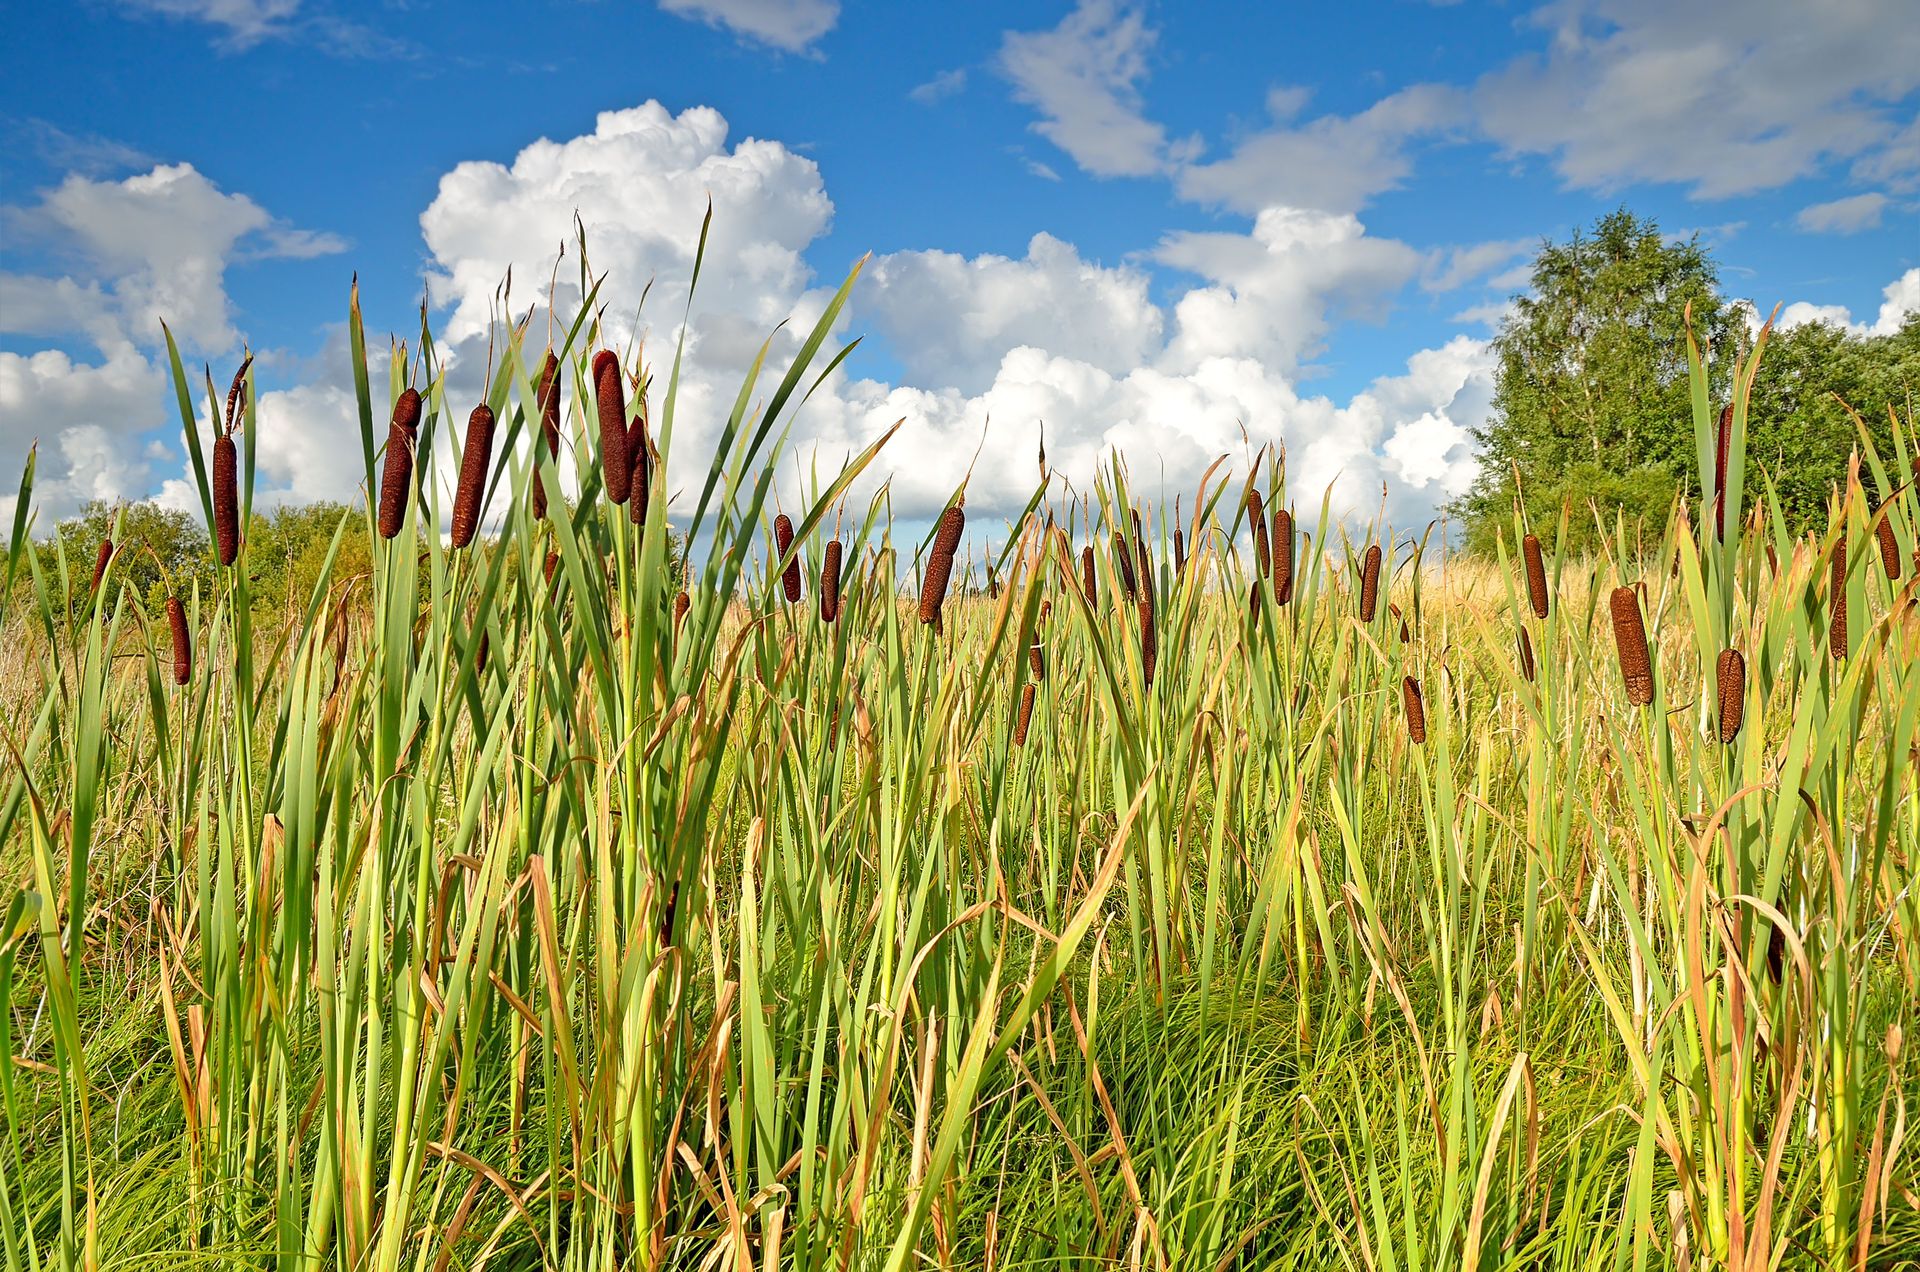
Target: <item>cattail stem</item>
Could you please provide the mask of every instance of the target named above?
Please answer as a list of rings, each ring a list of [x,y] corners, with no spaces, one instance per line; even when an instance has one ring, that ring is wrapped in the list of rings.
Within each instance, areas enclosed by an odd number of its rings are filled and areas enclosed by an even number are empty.
[[[1613,589],[1609,600],[1618,661],[1629,702],[1635,706],[1645,706],[1652,702],[1654,682],[1647,638],[1637,591],[1631,586],[1620,586]]]
[[[1522,549],[1529,602],[1536,617],[1543,620],[1549,616],[1550,599],[1541,543],[1537,535],[1529,534],[1523,538]]]
[[[1714,487],[1715,494],[1713,508],[1716,540],[1725,541],[1725,491],[1729,462],[1730,442],[1734,410],[1733,405],[1730,401],[1724,406],[1719,418],[1716,431]]]
[[[464,445],[451,526],[451,542],[454,549],[463,549],[471,543],[478,526],[488,473],[490,469],[495,417],[491,408],[483,402],[471,411]]]
[[[964,501],[957,501],[943,513],[935,534],[922,585],[919,614],[922,624],[935,626],[937,635],[943,628],[941,621],[942,608],[952,572],[954,560],[965,526]]]
[[[393,408],[383,467],[377,526],[380,537],[390,540],[397,536],[403,525],[412,492],[414,453],[421,407],[420,394],[410,387],[400,395]]]

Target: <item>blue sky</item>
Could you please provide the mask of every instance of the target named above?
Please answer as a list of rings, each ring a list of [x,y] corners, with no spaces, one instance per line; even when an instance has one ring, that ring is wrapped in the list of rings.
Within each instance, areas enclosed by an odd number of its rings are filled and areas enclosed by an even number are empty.
[[[39,440],[42,511],[60,516],[88,498],[185,497],[156,320],[169,318],[195,358],[230,367],[243,340],[260,350],[266,499],[353,497],[358,464],[344,407],[344,295],[357,270],[371,328],[404,332],[429,287],[458,385],[478,382],[491,292],[511,263],[524,311],[578,209],[621,313],[657,280],[640,325],[656,351],[674,330],[699,209],[713,195],[721,256],[696,308],[692,416],[717,414],[758,338],[789,312],[808,313],[861,253],[875,253],[840,335],[868,339],[795,425],[796,445],[834,456],[904,419],[888,458],[904,512],[937,505],[988,431],[974,502],[1018,507],[1032,478],[1032,431],[1043,418],[1057,463],[1088,470],[1112,444],[1174,491],[1246,437],[1285,442],[1303,485],[1333,485],[1342,507],[1371,506],[1385,482],[1397,517],[1426,516],[1473,473],[1469,431],[1488,409],[1487,339],[1532,247],[1622,204],[1711,243],[1728,293],[1873,331],[1920,303],[1920,28],[1905,0],[1739,5],[1567,0],[1552,4],[881,4],[762,0],[339,4],[328,0],[88,0],[55,24],[8,3],[0,114],[0,456],[16,466]]]

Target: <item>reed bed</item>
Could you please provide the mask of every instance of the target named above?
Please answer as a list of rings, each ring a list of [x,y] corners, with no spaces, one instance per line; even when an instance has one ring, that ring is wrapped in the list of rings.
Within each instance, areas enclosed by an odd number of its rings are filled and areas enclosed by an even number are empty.
[[[1086,502],[1043,484],[992,554],[993,595],[964,561],[963,482],[925,535],[875,505],[841,526],[855,480],[886,463],[885,436],[767,522],[782,436],[853,282],[848,278],[777,383],[743,385],[704,483],[672,494],[643,474],[674,452],[672,384],[652,440],[588,307],[551,353],[507,340],[481,406],[450,401],[430,358],[354,368],[370,502],[340,527],[373,543],[371,573],[328,567],[292,622],[253,631],[243,524],[256,424],[246,367],[223,404],[175,365],[187,443],[222,567],[213,589],[169,597],[163,622],[103,558],[91,606],[86,563],[25,552],[31,464],[11,542],[0,695],[9,760],[0,792],[0,1253],[8,1272],[154,1265],[277,1269],[806,1268],[1880,1269],[1920,1258],[1911,1126],[1920,934],[1914,753],[1920,706],[1913,586],[1875,563],[1916,544],[1909,420],[1846,475],[1827,536],[1798,540],[1746,475],[1744,395],[1722,416],[1692,350],[1702,489],[1651,542],[1613,533],[1593,559],[1560,559],[1518,515],[1497,561],[1444,559],[1420,533],[1337,520],[1272,457],[1265,501],[1220,468],[1170,527],[1147,517],[1118,456]],[[468,412],[458,481],[434,471],[435,435]],[[560,445],[583,461],[578,497],[559,498]],[[818,616],[796,605],[803,559],[820,579]],[[625,456],[630,507],[615,503],[613,456]],[[1400,624],[1371,623],[1390,581]]]

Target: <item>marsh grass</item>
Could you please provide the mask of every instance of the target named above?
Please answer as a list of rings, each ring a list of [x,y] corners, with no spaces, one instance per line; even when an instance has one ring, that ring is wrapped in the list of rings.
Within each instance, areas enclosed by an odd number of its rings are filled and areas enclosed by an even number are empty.
[[[27,552],[30,458],[7,568],[31,573],[30,603],[1,616],[0,697],[9,756],[0,823],[7,887],[0,941],[0,1254],[9,1271],[140,1266],[380,1269],[1123,1266],[1197,1268],[1882,1268],[1920,1251],[1907,1123],[1920,954],[1912,755],[1920,707],[1912,595],[1874,567],[1881,523],[1910,551],[1915,504],[1887,477],[1912,461],[1863,449],[1819,543],[1788,536],[1763,478],[1745,490],[1746,364],[1722,428],[1693,351],[1702,504],[1678,508],[1659,543],[1613,535],[1593,560],[1545,559],[1516,518],[1526,564],[1433,560],[1426,539],[1329,518],[1279,546],[1276,604],[1235,541],[1266,520],[1216,469],[1179,526],[1144,519],[1117,459],[1077,523],[1083,543],[1131,532],[1131,551],[1073,557],[1074,508],[1042,486],[993,560],[994,598],[954,571],[959,495],[926,540],[899,543],[883,502],[842,530],[839,509],[885,436],[786,513],[792,544],[764,550],[778,441],[854,280],[850,276],[772,388],[754,365],[700,485],[673,497],[687,573],[670,568],[664,483],[635,482],[630,516],[603,499],[590,462],[575,500],[555,499],[559,442],[583,458],[619,440],[592,402],[593,292],[550,359],[512,335],[484,403],[504,430],[484,488],[497,533],[458,553],[441,544],[443,485],[427,464],[360,518],[399,519],[363,575],[327,569],[284,629],[252,631],[244,555],[180,609],[200,657],[176,688],[169,627],[104,572],[100,605],[74,608],[88,564]],[[418,365],[420,457],[470,404],[449,402],[424,329],[420,357],[354,368],[368,489],[399,467],[374,434]],[[1388,574],[1405,626],[1376,625],[1326,547],[1353,534]],[[784,578],[820,550],[832,515],[835,622],[782,603]],[[183,426],[208,515],[223,516],[200,439],[224,424],[210,384],[201,407],[175,357]],[[1623,687],[1608,608],[1619,587],[1649,644]],[[251,503],[255,397],[236,383],[232,400]],[[1721,650],[1745,650],[1741,728],[1731,732]],[[672,452],[678,352],[665,372],[656,453]],[[1274,508],[1300,496],[1269,463]]]

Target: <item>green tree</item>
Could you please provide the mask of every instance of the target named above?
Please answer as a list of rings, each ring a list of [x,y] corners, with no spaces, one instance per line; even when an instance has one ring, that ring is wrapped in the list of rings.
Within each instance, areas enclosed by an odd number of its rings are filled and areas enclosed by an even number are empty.
[[[1867,428],[1879,456],[1891,466],[1894,460],[1889,407],[1906,418],[1920,385],[1920,313],[1909,314],[1900,328],[1888,335],[1861,336],[1833,323],[1814,322],[1773,335],[1765,348],[1754,388],[1748,435],[1748,460],[1764,468],[1775,484],[1785,517],[1795,532],[1825,526],[1829,491],[1845,479],[1850,454],[1860,443],[1854,412]]]
[[[94,501],[56,527],[58,547],[66,556],[77,603],[83,600],[101,541],[112,536],[115,544],[115,575],[119,586],[136,591],[151,609],[158,609],[170,592],[187,595],[197,581],[205,588],[213,579],[207,536],[197,516],[150,502],[115,504]],[[53,578],[57,548],[51,538],[37,545],[42,567]]]
[[[1610,523],[1616,513],[1658,525],[1676,492],[1696,485],[1685,341],[1686,311],[1691,304],[1695,330],[1717,350],[1732,350],[1741,333],[1738,311],[1718,298],[1716,266],[1697,236],[1676,243],[1663,239],[1655,222],[1620,208],[1563,243],[1544,242],[1531,270],[1531,293],[1519,298],[1492,345],[1498,361],[1492,412],[1477,434],[1483,465],[1476,483],[1451,509],[1465,521],[1469,548],[1490,550],[1497,532],[1510,523],[1516,475],[1532,528],[1549,540],[1557,530],[1561,505],[1571,503],[1568,547],[1578,550],[1592,538],[1595,507]],[[1732,358],[1713,358],[1715,400],[1724,395]]]

